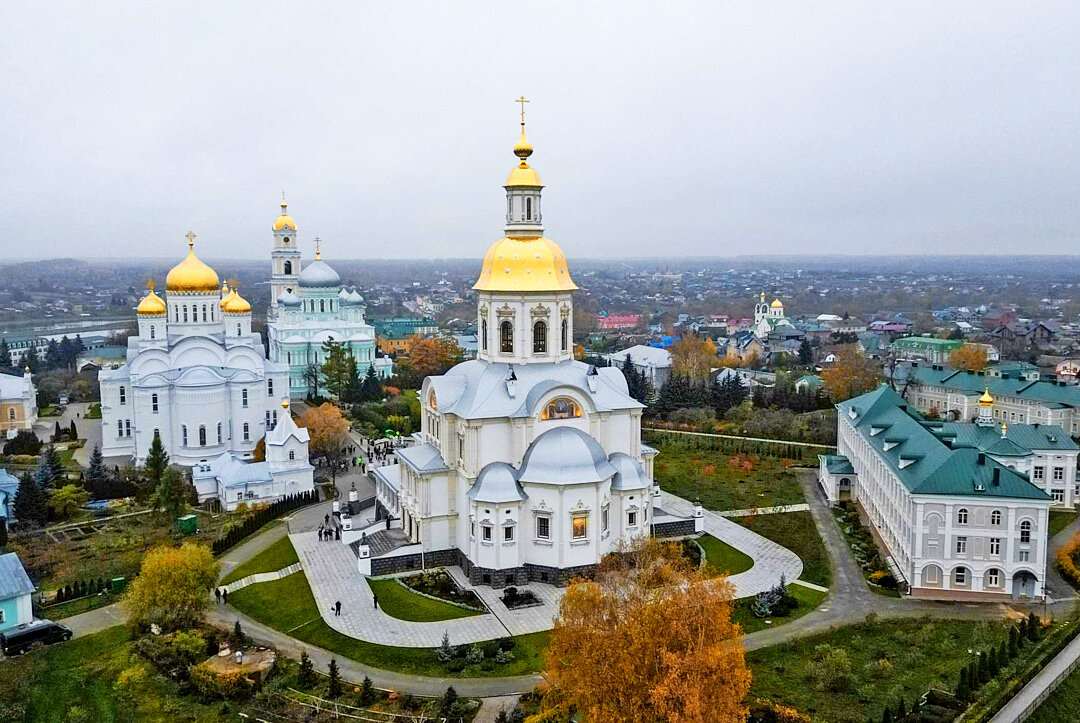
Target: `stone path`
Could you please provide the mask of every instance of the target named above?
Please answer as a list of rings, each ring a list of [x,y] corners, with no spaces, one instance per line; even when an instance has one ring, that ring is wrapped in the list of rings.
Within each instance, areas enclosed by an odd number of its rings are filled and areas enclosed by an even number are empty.
[[[504,710],[509,714],[516,706],[520,696],[516,695],[492,697],[482,699],[481,707],[477,714],[473,719],[473,723],[495,723],[500,712]]]
[[[989,723],[1019,723],[1032,714],[1062,680],[1075,668],[1080,657],[1080,637],[1075,638],[1026,685],[991,719]]]
[[[512,635],[520,635],[544,631],[552,628],[554,618],[558,610],[559,601],[565,593],[566,589],[543,583],[530,583],[528,589],[545,604],[541,606],[510,610],[501,602],[502,591],[494,589],[489,586],[472,586],[461,567],[453,566],[446,569],[460,586],[472,590],[480,597],[491,612]]]
[[[717,512],[704,510],[704,531],[754,559],[754,564],[749,570],[729,577],[729,581],[734,585],[736,598],[749,597],[770,589],[778,583],[782,574],[789,581],[794,581],[801,575],[803,568],[802,561],[795,553],[749,529],[727,519]],[[675,515],[690,517],[693,513],[693,506],[689,501],[665,492],[662,493],[661,508]]]
[[[728,518],[739,518],[753,515],[774,514],[793,512],[808,511],[810,508],[808,504],[803,503],[788,505],[750,509],[717,511],[716,514]]]
[[[298,562],[276,571],[261,573],[256,573],[237,580],[229,584],[224,587],[230,594],[238,590],[253,584],[273,581],[294,573],[298,572],[302,569],[301,564]]]

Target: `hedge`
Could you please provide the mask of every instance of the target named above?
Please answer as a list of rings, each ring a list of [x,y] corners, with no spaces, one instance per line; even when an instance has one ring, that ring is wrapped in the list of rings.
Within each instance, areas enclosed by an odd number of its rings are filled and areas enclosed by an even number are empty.
[[[270,521],[292,510],[312,504],[321,499],[317,488],[309,492],[305,492],[292,495],[277,501],[262,509],[256,511],[244,519],[242,523],[232,528],[224,535],[212,543],[212,550],[215,555],[219,554],[232,547],[261,528]]]

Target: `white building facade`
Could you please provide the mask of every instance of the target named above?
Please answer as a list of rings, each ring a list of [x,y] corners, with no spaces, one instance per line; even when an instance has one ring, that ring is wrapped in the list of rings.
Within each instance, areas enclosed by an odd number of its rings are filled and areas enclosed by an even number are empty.
[[[474,583],[499,587],[535,581],[558,583],[591,569],[621,541],[648,534],[691,534],[701,526],[701,519],[672,517],[658,508],[659,492],[652,478],[654,450],[641,443],[641,404],[628,395],[626,382],[618,367],[597,368],[573,359],[572,283],[561,248],[542,235],[539,177],[526,161],[532,150],[523,131],[514,151],[521,161],[508,177],[505,236],[488,249],[478,281],[478,358],[459,364],[444,375],[425,379],[421,392],[422,424],[415,446],[398,451],[399,464],[375,469],[378,512],[400,520],[416,565],[460,565]],[[368,545],[358,545],[361,570],[373,574],[397,571],[414,562],[403,557],[371,558]]]
[[[1047,526],[1053,498],[1009,462],[1015,460],[1010,444],[997,444],[993,429],[989,435],[973,431],[974,423],[964,427],[922,421],[903,399],[886,385],[877,390],[838,405],[838,455],[822,461],[821,483],[827,497],[834,502],[847,496],[857,504],[891,561],[890,567],[907,583],[911,595],[924,598],[978,600],[1043,599],[1047,565]],[[1071,455],[1075,465],[1076,447],[1042,450],[1042,454]],[[1067,437],[1061,429],[1048,431],[1050,437]]]
[[[154,293],[152,281],[147,295],[138,306],[138,334],[129,338],[125,364],[100,371],[102,414],[102,452],[108,457],[129,457],[140,465],[145,459],[155,435],[159,435],[173,463],[189,467],[226,452],[248,460],[258,442],[278,422],[279,400],[288,390],[288,369],[266,359],[260,335],[251,331],[251,305],[233,288],[222,286],[215,271],[196,257],[193,248],[194,234],[189,234],[189,256],[168,273],[165,299]]]

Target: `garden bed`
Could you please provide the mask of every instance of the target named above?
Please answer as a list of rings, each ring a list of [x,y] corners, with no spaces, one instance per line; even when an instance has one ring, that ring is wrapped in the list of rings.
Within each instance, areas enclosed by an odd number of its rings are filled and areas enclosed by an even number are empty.
[[[500,599],[509,610],[514,610],[540,606],[544,604],[532,591],[511,586],[504,589],[503,594]]]
[[[486,612],[486,606],[474,591],[461,588],[454,580],[450,574],[444,570],[434,570],[397,579],[402,583],[414,591],[423,595],[445,601],[472,610]]]
[[[472,616],[484,613],[485,609],[476,609],[420,593],[405,585],[395,578],[373,579],[369,577],[367,582],[374,595],[378,595],[378,605],[386,614],[399,619],[414,622],[434,622]]]

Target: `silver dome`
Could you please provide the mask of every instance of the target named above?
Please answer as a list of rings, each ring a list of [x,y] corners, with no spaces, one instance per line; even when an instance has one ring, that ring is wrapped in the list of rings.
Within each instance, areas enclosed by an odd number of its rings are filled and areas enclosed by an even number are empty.
[[[617,471],[612,480],[612,489],[624,491],[648,489],[653,485],[647,478],[641,465],[630,456],[622,452],[616,452],[610,456],[609,460]]]
[[[534,440],[525,453],[517,479],[525,484],[530,482],[560,484],[595,483],[611,478],[616,472],[599,443],[589,435],[573,427],[560,426],[543,433]]]
[[[496,504],[522,501],[528,497],[516,479],[516,472],[510,465],[504,462],[495,462],[489,464],[482,469],[473,486],[469,489],[467,496],[475,502]]]
[[[300,306],[301,304],[299,297],[287,290],[280,294],[277,300],[280,305],[287,306]]]
[[[301,287],[310,288],[325,288],[339,286],[341,281],[340,276],[327,264],[320,260],[315,260],[304,267],[299,277],[299,283]]]

